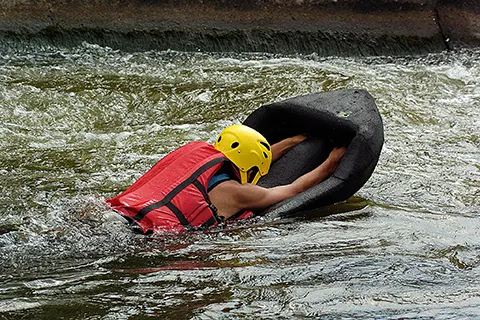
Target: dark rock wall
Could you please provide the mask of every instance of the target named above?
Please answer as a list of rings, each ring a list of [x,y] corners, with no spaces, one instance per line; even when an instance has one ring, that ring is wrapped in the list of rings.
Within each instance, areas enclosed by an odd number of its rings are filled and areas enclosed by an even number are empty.
[[[294,53],[317,53],[322,55],[392,55],[417,54],[440,51],[451,48],[480,46],[480,0],[474,0],[202,0],[0,0],[0,44],[11,46],[21,41],[72,45],[85,41],[127,50],[171,49],[193,51],[252,51]]]

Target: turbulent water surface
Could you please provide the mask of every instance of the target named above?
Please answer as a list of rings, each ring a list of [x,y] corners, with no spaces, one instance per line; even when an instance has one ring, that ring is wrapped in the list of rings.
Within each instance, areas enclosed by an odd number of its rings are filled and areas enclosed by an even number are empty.
[[[258,54],[221,54],[166,52],[122,52],[85,43],[77,48],[29,47],[0,50],[0,319],[304,319],[476,319],[480,313],[480,218],[479,214],[480,156],[480,51],[469,51],[416,57],[382,58],[322,58],[315,56],[285,56]],[[348,88],[363,88],[373,94],[385,122],[385,143],[377,169],[364,187],[348,202],[329,209],[334,214],[324,217],[325,211],[294,219],[267,217],[205,233],[143,236],[134,233],[102,205],[103,200],[124,190],[165,154],[191,140],[212,140],[224,126],[240,121],[262,104],[302,94]]]

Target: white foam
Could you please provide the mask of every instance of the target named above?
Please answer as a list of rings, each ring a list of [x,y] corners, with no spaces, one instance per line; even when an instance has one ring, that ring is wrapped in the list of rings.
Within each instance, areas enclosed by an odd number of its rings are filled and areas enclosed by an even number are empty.
[[[17,299],[14,299],[5,301],[0,301],[0,312],[8,312],[22,310],[34,308],[41,306],[41,304],[37,302],[29,302],[27,299],[21,298]]]

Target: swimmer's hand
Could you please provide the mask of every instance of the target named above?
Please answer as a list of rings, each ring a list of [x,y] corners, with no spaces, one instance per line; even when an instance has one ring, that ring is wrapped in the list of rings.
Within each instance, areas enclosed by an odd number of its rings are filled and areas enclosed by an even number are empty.
[[[290,138],[292,142],[293,146],[294,146],[300,143],[308,137],[304,135],[297,135],[295,136],[294,136]]]
[[[302,135],[295,135],[297,136],[290,137],[280,141],[280,142],[276,143],[271,146],[272,156],[272,160],[273,162],[280,158],[281,157],[291,149],[301,142],[307,138],[306,136]]]
[[[345,153],[347,149],[344,147],[335,147],[330,153],[328,159],[326,159],[330,161],[338,166],[338,164]]]

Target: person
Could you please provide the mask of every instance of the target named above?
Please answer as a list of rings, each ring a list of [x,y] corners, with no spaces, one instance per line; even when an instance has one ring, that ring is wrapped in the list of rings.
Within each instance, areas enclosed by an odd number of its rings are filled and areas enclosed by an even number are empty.
[[[342,147],[333,149],[326,160],[313,170],[301,176],[289,184],[268,188],[256,185],[260,178],[268,173],[270,165],[307,137],[299,135],[287,138],[270,146],[265,137],[255,130],[242,124],[235,124],[224,129],[212,145],[205,142],[192,142],[175,150],[162,159],[151,169],[124,192],[114,198],[105,200],[108,206],[138,224],[144,233],[168,231],[204,230],[227,221],[245,219],[254,215],[253,211],[265,209],[271,205],[292,197],[314,186],[324,180],[335,171],[346,149]]]

